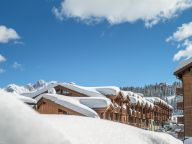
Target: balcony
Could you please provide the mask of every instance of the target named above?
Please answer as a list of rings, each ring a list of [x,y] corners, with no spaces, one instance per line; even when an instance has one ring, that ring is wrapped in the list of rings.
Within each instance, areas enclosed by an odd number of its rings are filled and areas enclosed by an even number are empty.
[[[184,117],[182,115],[181,117],[177,117],[177,124],[184,124]]]
[[[179,110],[183,110],[183,102],[178,102],[177,105],[177,109]]]
[[[176,95],[178,95],[183,96],[183,88],[176,88]]]
[[[131,116],[134,117],[138,116],[137,115],[137,113],[134,109]]]
[[[156,121],[160,121],[161,120],[160,116],[154,116],[154,120]]]
[[[122,107],[121,113],[123,114],[127,114],[127,110],[123,108]]]
[[[177,132],[177,138],[179,139],[183,139],[184,137],[184,132]]]
[[[149,112],[146,116],[147,119],[153,119],[153,115],[150,113]]]
[[[141,113],[139,112],[137,112],[136,115],[137,118],[141,118]]]
[[[142,119],[146,119],[146,115],[144,114],[142,114]]]

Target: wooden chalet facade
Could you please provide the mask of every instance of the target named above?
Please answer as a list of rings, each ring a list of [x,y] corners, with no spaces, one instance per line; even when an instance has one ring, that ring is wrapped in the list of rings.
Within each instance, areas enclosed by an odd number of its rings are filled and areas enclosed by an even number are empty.
[[[151,119],[153,123],[153,129],[156,130],[160,128],[158,127],[162,127],[169,121],[172,114],[173,108],[164,101],[159,98],[155,97],[147,97],[149,98],[145,98],[147,99],[154,103],[154,108],[152,109],[153,111],[152,115],[152,119]]]
[[[42,100],[41,98],[37,104],[37,110],[39,113],[46,114],[63,114],[72,115],[76,115],[83,116],[82,114],[72,110],[63,106],[64,105],[60,105],[56,103],[55,103],[52,101],[45,98],[42,98]]]
[[[174,75],[176,75],[178,79],[180,79],[182,82],[182,88],[177,88],[176,91],[176,95],[183,97],[183,101],[177,103],[177,107],[179,110],[183,110],[184,117],[182,117],[178,119],[178,123],[183,124],[184,124],[184,136],[185,138],[190,137],[192,137],[192,58],[187,60],[186,60],[180,64],[179,65],[176,70],[175,69]]]
[[[91,98],[89,99],[96,97],[99,102],[100,98],[103,103],[103,99],[98,95],[101,95],[110,101],[110,105],[108,101],[107,103],[109,104],[98,107],[95,107],[87,103],[85,105],[92,110],[95,111],[100,118],[132,125],[141,128],[146,129],[155,130],[164,125],[170,118],[171,112],[172,114],[172,109],[168,105],[161,101],[157,102],[148,100],[138,94],[132,94],[135,96],[130,96],[129,92],[122,92],[119,88],[103,87],[106,89],[106,93],[102,88],[94,88],[93,93],[89,88],[83,87],[73,88],[73,84],[64,85],[62,84],[56,84],[48,87],[38,93],[34,93],[32,97],[38,99],[37,106],[37,112],[44,114],[64,114],[75,115],[88,116],[84,114],[63,105],[53,100],[46,97],[40,97],[50,91],[47,89],[54,89],[56,94],[57,95],[65,97],[75,98],[79,100],[82,105],[82,99]],[[108,92],[113,90],[113,93]]]

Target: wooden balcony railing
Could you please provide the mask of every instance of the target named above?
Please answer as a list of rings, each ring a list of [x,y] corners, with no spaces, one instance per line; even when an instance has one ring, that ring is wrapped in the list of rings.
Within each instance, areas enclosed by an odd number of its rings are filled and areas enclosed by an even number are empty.
[[[184,138],[184,132],[177,132],[177,138],[182,139]]]
[[[137,118],[141,118],[141,113],[139,112],[137,112],[136,115]]]
[[[144,113],[142,116],[142,119],[146,119],[146,115]]]
[[[137,116],[137,112],[135,111],[132,112],[132,117],[136,117]]]
[[[178,95],[183,96],[183,88],[176,88],[176,95]]]
[[[177,117],[177,123],[180,124],[184,124],[184,117]]]
[[[154,119],[156,121],[160,121],[161,120],[160,116],[155,116]]]
[[[178,102],[177,105],[177,109],[179,110],[183,110],[183,102]]]
[[[146,115],[146,119],[150,119],[150,114],[148,112]]]
[[[146,118],[149,119],[153,119],[153,115],[151,113],[147,113],[149,114],[146,114]]]

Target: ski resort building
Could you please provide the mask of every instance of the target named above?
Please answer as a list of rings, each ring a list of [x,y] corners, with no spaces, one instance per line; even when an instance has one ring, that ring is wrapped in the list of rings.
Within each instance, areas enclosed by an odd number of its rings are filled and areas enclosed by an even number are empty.
[[[138,93],[134,93],[129,91],[123,91],[118,88],[114,86],[96,87],[85,87],[77,85],[73,83],[53,83],[48,85],[43,88],[33,92],[27,93],[22,94],[37,100],[37,112],[44,114],[59,114],[78,115],[96,118],[100,118],[132,125],[141,128],[153,130],[157,129],[165,124],[170,118],[172,111],[172,107],[162,100],[156,97],[151,97],[145,98],[142,94]]]
[[[183,101],[179,101],[177,104],[177,108],[181,110],[183,110],[184,117],[180,117],[178,120],[178,123],[184,124],[184,137],[192,137],[192,58],[186,60],[179,64],[174,73],[177,77],[179,79],[182,81],[182,88],[177,88],[176,93],[178,96],[182,97]]]

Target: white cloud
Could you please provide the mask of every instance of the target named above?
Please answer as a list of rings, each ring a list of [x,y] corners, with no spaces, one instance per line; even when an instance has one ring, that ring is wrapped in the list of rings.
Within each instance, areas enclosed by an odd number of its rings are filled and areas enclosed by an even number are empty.
[[[181,59],[182,58],[190,59],[188,58],[192,57],[192,42],[188,42],[188,43],[186,46],[185,44],[185,48],[177,52],[174,56],[174,60],[177,61]]]
[[[6,61],[6,58],[0,54],[0,63]]]
[[[192,34],[192,22],[187,23],[181,25],[183,26],[177,28],[177,31],[172,34],[173,35],[169,37],[165,40],[168,42],[172,42],[171,41],[177,42],[177,48],[182,49],[180,50],[175,54],[173,59],[176,61],[180,60],[181,58],[185,58],[187,59],[191,57],[192,57],[192,40],[191,42]]]
[[[20,37],[15,30],[11,28],[7,28],[6,26],[0,25],[0,43],[7,43],[11,40],[15,40],[20,39]]]
[[[53,12],[58,19],[62,20],[65,18],[73,18],[87,22],[97,22],[102,20],[105,19],[111,24],[116,24],[126,22],[130,22],[130,23],[134,22],[138,20],[142,20],[144,21],[146,26],[149,27],[163,20],[169,19],[173,17],[177,16],[178,13],[188,8],[192,7],[192,0],[157,0],[159,1],[153,0],[99,0],[63,0],[60,7],[58,8],[54,7]]]
[[[0,54],[0,63],[6,61],[6,58]],[[0,74],[4,73],[6,71],[2,68],[0,68]]]
[[[14,62],[12,66],[15,70],[16,69],[24,70],[22,64],[18,63],[19,62]]]
[[[184,24],[180,27],[178,27],[177,31],[173,33],[173,35],[168,38],[167,39],[166,41],[168,42],[172,40],[177,41],[181,41],[186,39],[192,36],[192,22],[188,22],[190,23]]]

